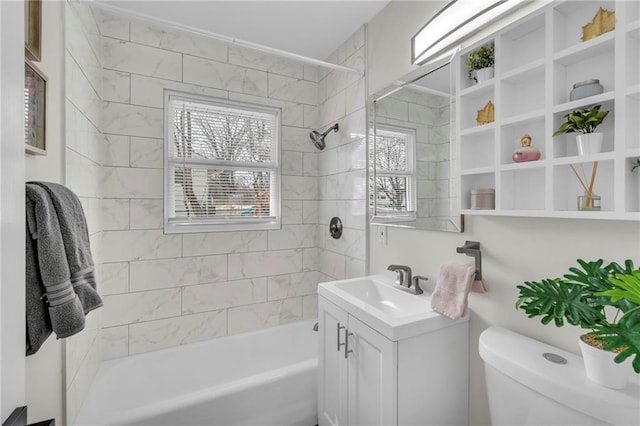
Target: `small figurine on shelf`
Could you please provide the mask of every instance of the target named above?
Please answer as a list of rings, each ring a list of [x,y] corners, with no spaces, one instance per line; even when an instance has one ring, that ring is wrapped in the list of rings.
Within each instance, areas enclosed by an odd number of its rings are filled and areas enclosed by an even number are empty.
[[[592,21],[583,26],[582,29],[583,36],[581,38],[582,42],[592,39],[615,29],[615,12],[607,10],[601,7],[600,7]]]
[[[529,134],[526,134],[521,137],[521,147],[514,151],[512,158],[514,162],[521,163],[519,162],[536,161],[541,158],[541,153],[536,147],[531,146],[532,138]]]
[[[477,116],[476,120],[478,125],[484,125],[493,122],[495,118],[495,107],[490,100],[482,109],[477,111]]]

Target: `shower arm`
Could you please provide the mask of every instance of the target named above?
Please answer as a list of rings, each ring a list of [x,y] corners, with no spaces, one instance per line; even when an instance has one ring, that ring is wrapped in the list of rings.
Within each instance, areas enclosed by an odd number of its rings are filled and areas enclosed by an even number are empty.
[[[336,132],[340,131],[339,130],[339,124],[337,123],[328,129],[321,135],[323,138],[327,136],[332,130]]]

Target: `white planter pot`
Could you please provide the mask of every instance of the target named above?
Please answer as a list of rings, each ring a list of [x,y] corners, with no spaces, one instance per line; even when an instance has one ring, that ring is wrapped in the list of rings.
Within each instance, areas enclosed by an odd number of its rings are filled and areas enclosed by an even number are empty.
[[[603,386],[614,389],[622,389],[626,387],[629,378],[633,373],[631,362],[631,358],[627,358],[623,363],[619,364],[613,362],[616,354],[612,352],[603,350],[592,346],[579,339],[579,343],[583,358],[587,377],[593,381]]]
[[[485,68],[476,70],[475,72],[475,76],[478,83],[481,83],[485,81],[489,80],[494,77],[494,67],[487,67]]]
[[[603,134],[601,133],[588,133],[586,134],[580,134],[576,136],[576,139],[578,150],[579,155],[583,155],[596,154],[602,152]]]

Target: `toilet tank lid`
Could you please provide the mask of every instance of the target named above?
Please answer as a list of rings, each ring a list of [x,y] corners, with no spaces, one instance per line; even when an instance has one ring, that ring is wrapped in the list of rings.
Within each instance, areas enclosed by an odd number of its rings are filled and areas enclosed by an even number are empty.
[[[503,374],[545,396],[573,409],[611,424],[623,424],[640,417],[640,381],[637,376],[631,378],[627,387],[622,390],[610,389],[597,384],[586,377],[581,357],[549,345],[500,327],[492,326],[485,330],[479,337],[479,350],[481,358],[488,364]],[[567,364],[557,364],[547,360],[542,356],[545,352],[562,356],[567,360]]]

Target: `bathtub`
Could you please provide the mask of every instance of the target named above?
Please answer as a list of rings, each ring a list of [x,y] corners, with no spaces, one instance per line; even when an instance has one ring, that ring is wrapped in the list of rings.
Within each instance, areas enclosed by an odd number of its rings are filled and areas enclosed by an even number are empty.
[[[317,333],[313,331],[314,321],[305,321],[168,349],[107,361],[102,364],[74,424],[79,426],[114,425],[169,425],[173,426],[206,425],[311,425],[317,425],[316,397],[317,369]]]

